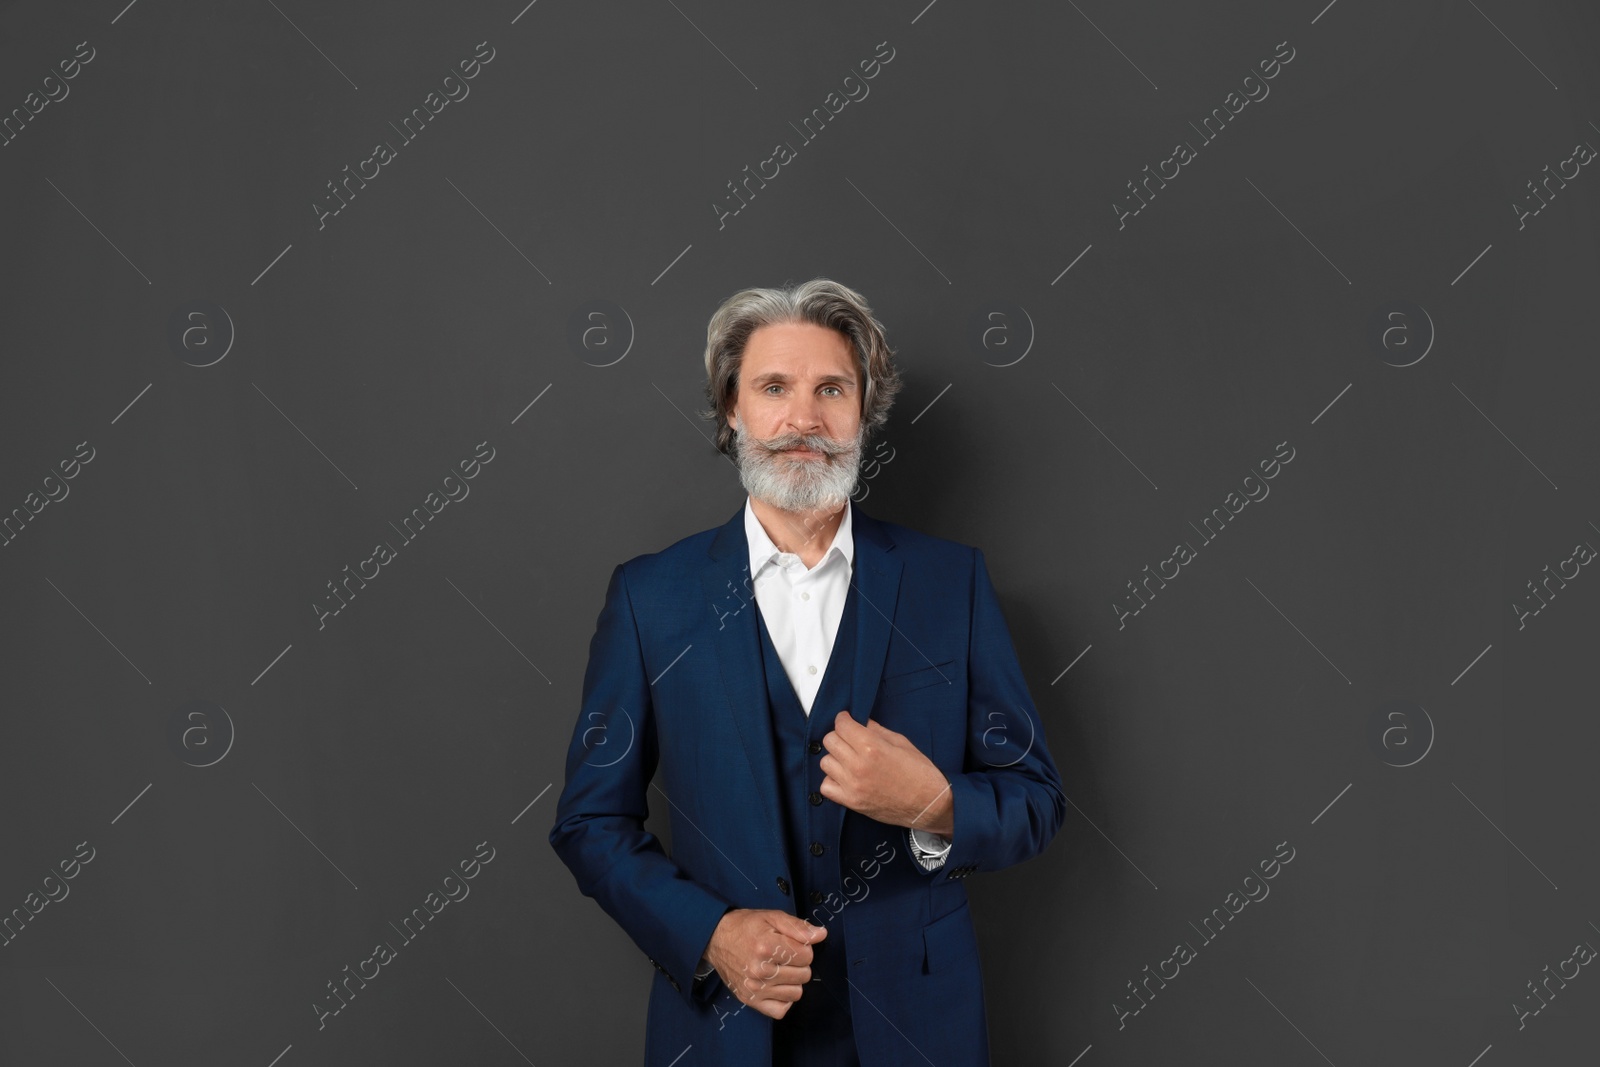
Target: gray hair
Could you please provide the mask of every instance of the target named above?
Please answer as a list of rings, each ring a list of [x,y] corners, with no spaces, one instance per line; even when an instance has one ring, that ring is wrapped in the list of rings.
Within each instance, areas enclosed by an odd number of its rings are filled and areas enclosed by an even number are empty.
[[[705,355],[707,378],[706,395],[712,407],[700,415],[715,422],[717,449],[725,455],[733,454],[734,431],[727,417],[737,395],[739,370],[748,339],[758,327],[784,323],[810,323],[835,330],[850,342],[863,383],[861,422],[864,442],[883,426],[902,382],[882,327],[859,292],[823,277],[781,288],[747,288],[732,295],[719,306],[708,322]]]

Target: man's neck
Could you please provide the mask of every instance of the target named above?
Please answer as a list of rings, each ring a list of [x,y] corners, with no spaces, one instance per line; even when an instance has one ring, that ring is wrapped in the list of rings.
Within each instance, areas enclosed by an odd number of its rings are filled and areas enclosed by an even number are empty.
[[[779,508],[751,495],[750,500],[753,513],[778,550],[798,555],[808,569],[816,565],[831,545],[842,521],[848,502],[833,511],[791,511]]]

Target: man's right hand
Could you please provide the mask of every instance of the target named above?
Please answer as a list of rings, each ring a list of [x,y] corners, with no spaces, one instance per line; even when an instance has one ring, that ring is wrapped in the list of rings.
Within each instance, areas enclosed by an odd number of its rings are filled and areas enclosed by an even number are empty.
[[[811,979],[812,944],[825,938],[828,931],[785,911],[766,909],[733,909],[725,913],[712,934],[705,956],[737,999],[774,1019],[781,1019],[802,994],[804,984]]]

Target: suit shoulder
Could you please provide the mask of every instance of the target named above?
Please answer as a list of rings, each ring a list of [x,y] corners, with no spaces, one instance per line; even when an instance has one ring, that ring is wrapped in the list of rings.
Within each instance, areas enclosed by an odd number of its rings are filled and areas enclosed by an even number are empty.
[[[875,520],[895,544],[897,550],[921,556],[929,556],[947,560],[974,556],[976,550],[974,546],[955,540],[942,537],[884,520]]]
[[[718,532],[719,527],[713,527],[686,536],[658,551],[636,555],[620,564],[629,581],[646,581],[667,576],[681,576],[704,565],[709,559],[709,550]]]

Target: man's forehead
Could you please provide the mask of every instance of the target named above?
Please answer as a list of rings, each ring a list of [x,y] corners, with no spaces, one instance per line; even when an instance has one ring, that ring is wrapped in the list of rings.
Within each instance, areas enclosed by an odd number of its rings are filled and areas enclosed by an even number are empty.
[[[813,381],[841,381],[853,384],[857,379],[857,369],[853,351],[844,336],[835,334],[838,344],[822,341],[820,337],[786,338],[777,343],[762,345],[753,338],[744,355],[746,377],[752,382],[808,380]]]
[[[813,323],[773,323],[758,327],[750,335],[745,346],[746,354],[759,357],[786,354],[801,354],[824,353],[830,357],[847,354],[852,350],[849,339],[839,331]]]

